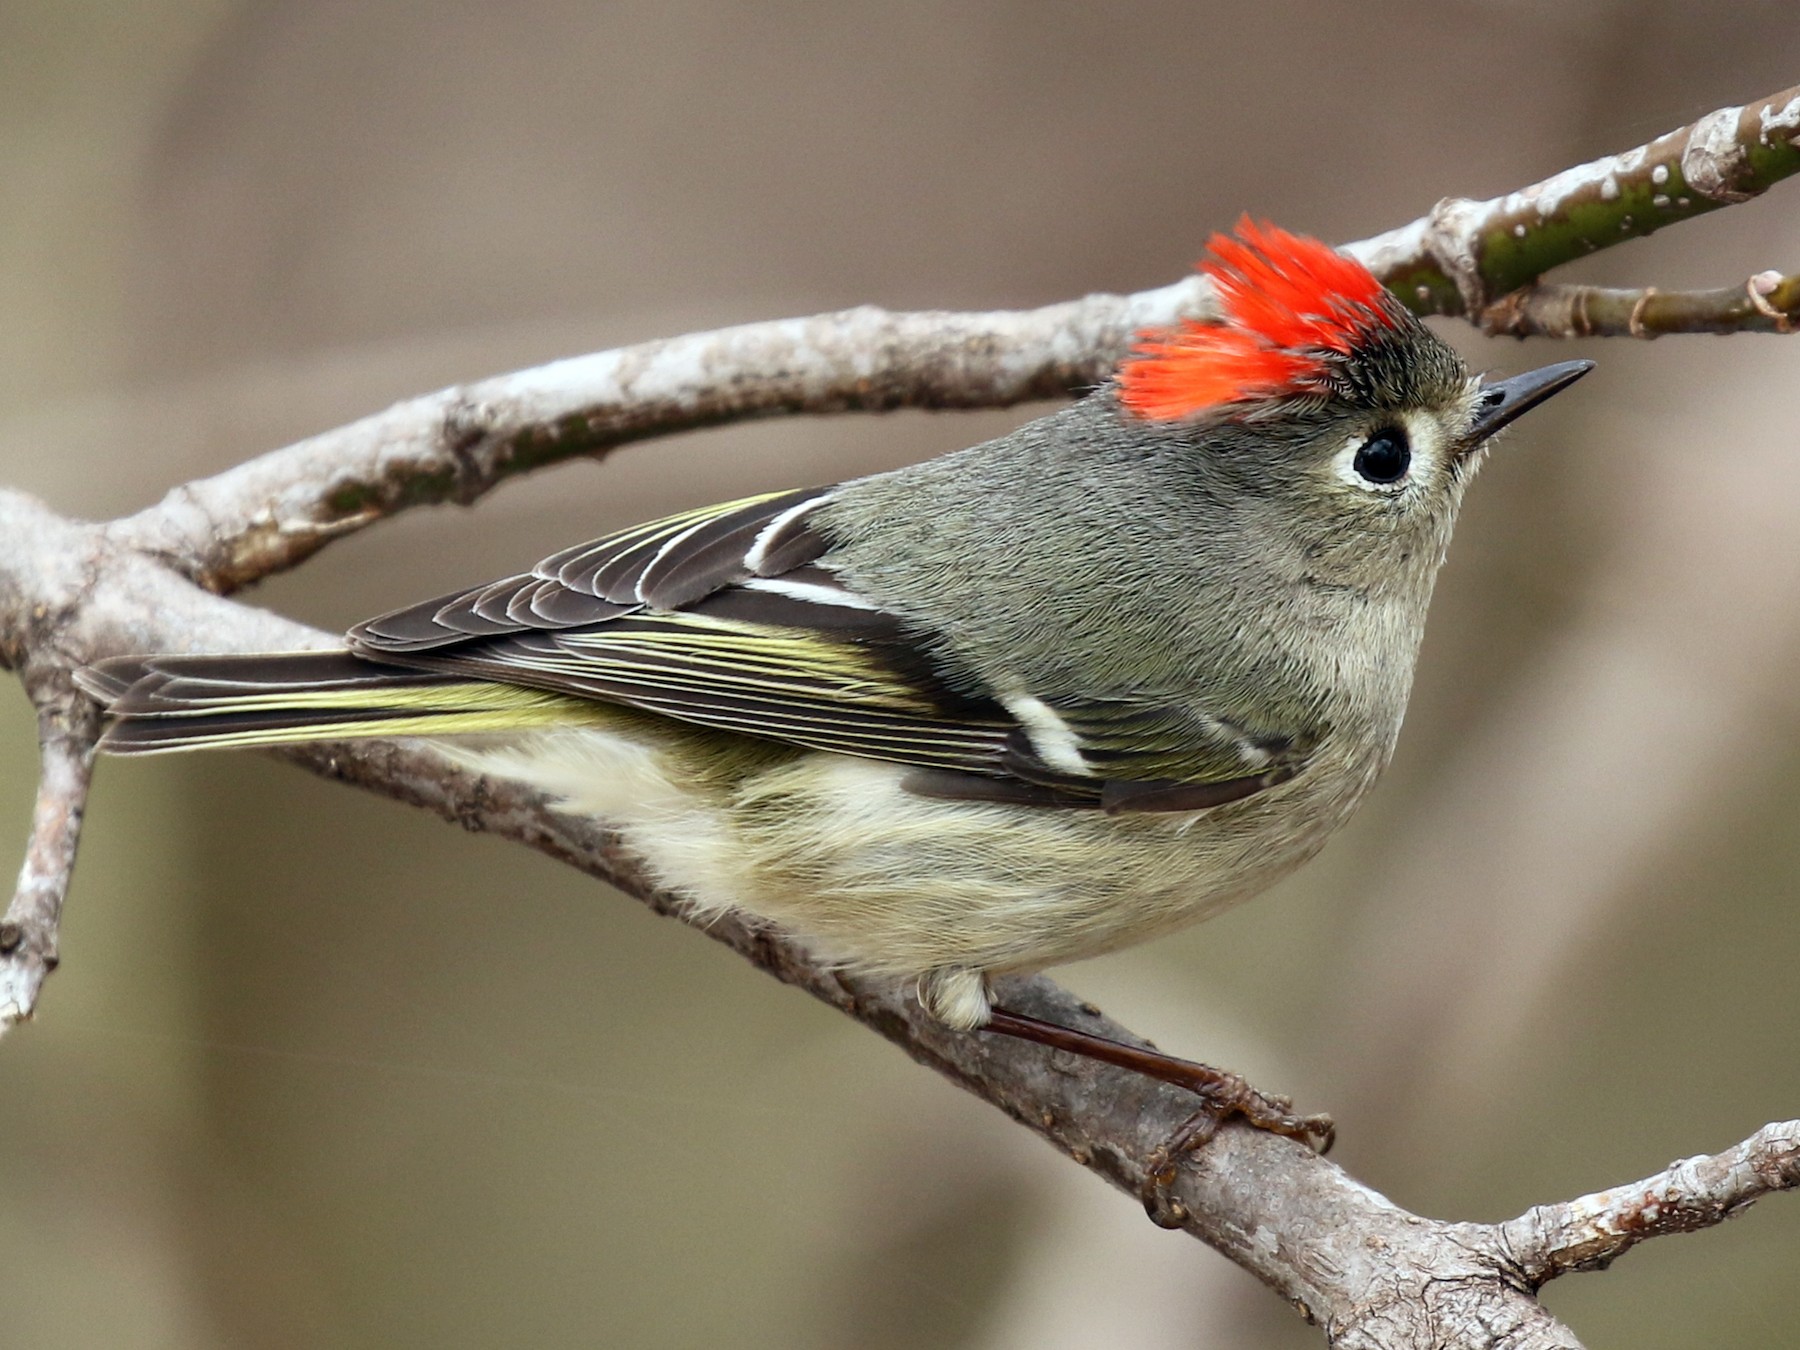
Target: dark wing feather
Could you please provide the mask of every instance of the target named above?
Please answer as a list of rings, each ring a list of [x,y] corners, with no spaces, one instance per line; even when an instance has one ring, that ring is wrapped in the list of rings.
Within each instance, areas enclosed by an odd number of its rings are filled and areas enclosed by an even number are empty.
[[[566,629],[605,622],[642,609],[675,610],[754,576],[774,576],[820,557],[829,543],[807,523],[812,510],[830,498],[830,488],[779,493],[695,510],[633,527],[545,558],[532,572],[411,606],[359,624],[347,636],[352,649],[377,658],[453,646],[472,638],[543,629]]]
[[[1244,798],[1288,780],[1301,770],[1319,740],[1318,733],[1276,733],[1253,730],[1198,710],[1192,697],[1146,695],[1131,699],[1071,699],[1046,701],[1045,707],[1056,716],[1080,748],[1082,761],[1103,784],[1099,803],[1108,812],[1181,812],[1207,809]],[[1011,736],[1001,761],[1004,768],[1021,780],[1067,791],[1069,775],[1046,764],[1023,726]]]
[[[771,576],[824,554],[829,543],[806,523],[812,511],[830,498],[830,489],[811,489],[774,494],[684,513],[553,555],[533,571],[570,589],[618,603],[673,610],[751,575]]]
[[[830,544],[808,519],[830,488],[783,493],[686,512],[555,554],[527,573],[381,616],[352,629],[347,640],[360,655],[453,676],[471,676],[596,698],[720,729],[844,753],[993,775],[1014,722],[995,701],[957,694],[909,639],[900,618],[850,593],[831,570],[814,565]]]
[[[825,640],[798,628],[723,620],[689,612],[632,615],[598,627],[562,632],[522,633],[417,655],[432,671],[497,680],[596,698],[698,724],[835,752],[975,772],[994,772],[1013,723],[998,705],[973,703],[899,670],[878,644]]]
[[[998,694],[969,691],[947,674],[899,616],[848,590],[829,564],[830,541],[812,520],[832,489],[776,494],[678,514],[555,554],[524,574],[381,616],[350,630],[351,649],[364,657],[448,676],[478,678],[600,699],[720,730],[914,766],[907,784],[922,795],[1052,806],[1187,812],[1233,800],[1292,775],[1296,760],[1269,754],[1255,739],[1212,719],[1178,714],[1164,701],[1043,703],[1023,722]],[[1070,763],[1070,740],[1058,741],[1053,768],[1034,737],[1067,732],[1082,762]],[[1063,729],[1045,733],[1046,715]]]

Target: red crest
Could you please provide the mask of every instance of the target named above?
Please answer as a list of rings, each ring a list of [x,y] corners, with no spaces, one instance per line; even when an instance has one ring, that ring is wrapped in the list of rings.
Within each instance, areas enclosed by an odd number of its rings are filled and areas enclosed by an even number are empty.
[[[1214,235],[1199,269],[1214,283],[1224,321],[1216,325],[1189,321],[1170,331],[1144,333],[1119,370],[1120,401],[1138,417],[1174,421],[1229,402],[1274,398],[1320,390],[1332,359],[1348,355],[1379,330],[1397,328],[1406,313],[1365,266],[1315,239],[1295,235],[1244,216],[1232,236]]]

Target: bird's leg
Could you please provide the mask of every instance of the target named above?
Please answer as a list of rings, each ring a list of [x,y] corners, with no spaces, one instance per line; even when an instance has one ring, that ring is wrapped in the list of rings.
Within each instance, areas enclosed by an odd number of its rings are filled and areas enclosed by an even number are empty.
[[[1289,1099],[1262,1093],[1239,1075],[995,1007],[984,1030],[1027,1040],[1124,1068],[1185,1089],[1200,1097],[1206,1105],[1186,1121],[1147,1161],[1153,1182],[1160,1186],[1173,1179],[1174,1160],[1209,1141],[1221,1123],[1236,1116],[1254,1127],[1296,1140],[1325,1153],[1331,1146],[1336,1128],[1328,1115],[1294,1115]]]

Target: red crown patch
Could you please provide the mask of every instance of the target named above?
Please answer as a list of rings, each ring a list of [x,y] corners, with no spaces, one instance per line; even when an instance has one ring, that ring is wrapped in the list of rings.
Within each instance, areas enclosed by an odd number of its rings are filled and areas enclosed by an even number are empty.
[[[1396,328],[1405,312],[1366,267],[1315,239],[1295,235],[1244,216],[1232,236],[1214,235],[1199,269],[1214,283],[1224,321],[1216,325],[1189,321],[1172,330],[1144,333],[1119,370],[1120,399],[1133,414],[1152,420],[1180,419],[1225,403],[1319,391],[1333,358],[1348,355],[1378,330]]]

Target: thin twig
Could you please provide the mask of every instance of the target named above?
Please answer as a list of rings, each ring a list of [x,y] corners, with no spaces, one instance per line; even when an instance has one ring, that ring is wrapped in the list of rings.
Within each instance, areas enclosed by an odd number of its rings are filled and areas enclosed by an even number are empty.
[[[1652,1237],[1696,1231],[1733,1218],[1759,1198],[1778,1191],[1800,1188],[1800,1119],[1768,1124],[1743,1142],[1716,1155],[1686,1159],[1645,1180],[1559,1203],[1539,1206],[1499,1226],[1500,1236],[1525,1279],[1534,1287],[1569,1272],[1604,1268],[1633,1246]]]
[[[1618,289],[1576,285],[1541,284],[1512,292],[1479,313],[1476,324],[1490,335],[1557,337],[1628,336],[1647,339],[1678,333],[1791,333],[1800,318],[1800,276],[1765,270],[1738,286],[1704,291],[1666,291],[1658,288]]]
[[[31,1016],[44,981],[57,964],[60,917],[71,880],[92,771],[98,720],[97,708],[76,692],[63,671],[54,688],[33,690],[38,705],[41,758],[40,781],[29,841],[13,898],[0,921],[0,1030]]]

